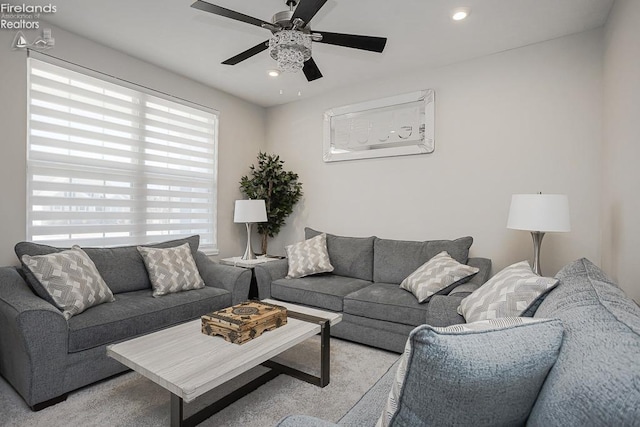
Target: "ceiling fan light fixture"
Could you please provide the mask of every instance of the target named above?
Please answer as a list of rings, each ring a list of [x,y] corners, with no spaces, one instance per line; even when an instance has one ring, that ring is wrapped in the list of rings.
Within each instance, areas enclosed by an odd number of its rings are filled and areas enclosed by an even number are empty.
[[[274,34],[269,41],[269,52],[271,57],[277,61],[278,69],[283,72],[298,72],[302,70],[305,61],[311,59],[311,46],[312,40],[311,35],[295,30],[283,30]]]
[[[274,14],[270,22],[247,15],[210,3],[211,0],[196,0],[191,7],[210,13],[269,30],[272,34],[269,40],[258,44],[222,62],[225,65],[235,65],[267,50],[272,58],[276,61],[280,72],[297,72],[302,71],[307,81],[311,82],[323,77],[319,68],[311,56],[311,47],[312,41],[337,46],[373,52],[382,53],[387,42],[386,38],[353,34],[337,33],[321,31],[313,34],[309,23],[329,0],[284,0],[289,9]]]

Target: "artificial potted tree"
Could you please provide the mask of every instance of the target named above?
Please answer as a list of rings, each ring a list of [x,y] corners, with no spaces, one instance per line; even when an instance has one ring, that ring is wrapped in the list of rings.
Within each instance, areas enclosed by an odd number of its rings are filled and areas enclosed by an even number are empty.
[[[293,172],[284,170],[284,161],[280,159],[278,155],[259,152],[257,159],[259,163],[250,166],[250,175],[241,177],[240,188],[245,196],[251,199],[264,199],[267,213],[267,222],[258,224],[257,230],[262,235],[261,250],[262,254],[267,254],[268,238],[277,235],[288,217],[292,212],[295,205],[300,199],[302,195],[302,183],[298,182],[298,175]]]

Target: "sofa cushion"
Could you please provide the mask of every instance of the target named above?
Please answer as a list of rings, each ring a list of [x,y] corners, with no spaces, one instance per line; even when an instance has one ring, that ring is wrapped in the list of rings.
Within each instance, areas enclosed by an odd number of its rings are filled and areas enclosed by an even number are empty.
[[[64,311],[63,315],[67,320],[91,307],[107,302],[114,302],[114,296],[100,275],[94,264],[85,252],[79,246],[75,246],[71,249],[51,254],[34,256],[24,255],[21,260],[26,268],[37,281],[31,284],[35,288],[42,288],[50,297],[53,301],[55,306]]]
[[[103,304],[74,317],[69,320],[69,352],[76,352],[127,339],[196,318],[202,315],[231,305],[231,293],[222,289],[206,286],[201,289],[171,294],[158,298],[153,298],[151,289],[118,294],[115,302],[110,304]]]
[[[425,321],[428,304],[420,304],[412,294],[400,288],[397,284],[385,283],[374,283],[369,286],[351,293],[346,296],[344,300],[344,312],[354,315],[380,320],[394,322],[413,326],[422,325]]]
[[[405,241],[374,238],[374,262],[373,281],[399,284],[408,276],[424,263],[442,251],[447,251],[453,259],[463,264],[467,264],[469,249],[473,242],[473,237],[465,237],[454,240],[416,241]]]
[[[329,257],[326,244],[326,234],[321,234],[298,243],[286,246],[285,249],[288,261],[288,271],[287,278],[298,278],[321,273],[332,272],[334,268],[331,263]]]
[[[407,338],[415,326],[383,321],[349,314],[343,312],[343,317],[342,321],[331,327],[331,335],[340,338],[364,344],[397,353],[402,353]]]
[[[339,236],[330,234],[327,234],[327,246],[329,257],[334,268],[333,273],[337,275],[356,278],[371,281],[373,280],[373,259],[374,243],[375,237],[360,238]],[[305,230],[305,238],[308,239],[323,233],[307,227]]]
[[[463,299],[458,309],[458,313],[465,317],[466,322],[470,322],[503,317],[513,317],[522,316],[541,298],[557,285],[558,280],[554,278],[541,277],[533,272],[527,261],[522,261],[506,267],[494,276],[482,286]]]
[[[433,295],[440,294],[448,294],[454,287],[467,281],[474,275],[478,273],[479,269],[458,262],[449,256],[447,252],[443,251],[432,258],[421,266],[401,282],[400,287],[412,293],[417,299],[419,303],[423,303],[429,300]]]
[[[137,246],[123,246],[110,248],[82,248],[95,264],[103,279],[114,294],[150,288],[151,286],[143,260],[137,250]],[[69,248],[61,248],[30,242],[19,242],[14,248],[19,259],[25,254],[30,255],[41,255],[58,252]],[[198,249],[200,237],[196,235],[187,238],[168,241],[154,244],[142,245],[146,247],[165,248],[178,246],[189,242],[194,259]]]
[[[384,410],[377,425],[388,426],[466,425],[481,426],[509,426],[524,425],[547,374],[556,360],[563,338],[563,327],[559,320],[521,318],[502,318],[442,328],[423,325],[411,332]]]
[[[137,247],[138,251],[142,256],[153,288],[153,296],[157,297],[171,293],[203,288],[206,285],[200,275],[188,243],[172,248],[150,248],[141,246]]]
[[[534,317],[553,317],[562,320],[566,332],[561,351],[554,368],[550,371],[529,419],[529,425],[536,426],[563,425],[594,425],[611,426],[638,425],[640,418],[640,308],[629,298],[597,267],[586,259],[580,259],[564,267],[556,276],[560,281],[559,286],[549,293],[538,309]]]
[[[276,299],[293,303],[298,303],[317,307],[333,311],[343,311],[343,300],[345,296],[353,292],[371,285],[371,282],[363,280],[329,274],[316,275],[317,276],[294,279],[279,279],[272,282],[271,289],[271,296]]]

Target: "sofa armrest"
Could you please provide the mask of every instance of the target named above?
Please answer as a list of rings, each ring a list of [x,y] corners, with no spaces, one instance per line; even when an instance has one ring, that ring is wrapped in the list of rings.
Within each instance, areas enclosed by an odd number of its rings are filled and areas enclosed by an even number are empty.
[[[464,297],[461,295],[435,295],[430,300],[426,312],[426,318],[425,323],[435,327],[444,327],[456,324],[461,324],[465,323],[465,318],[457,313],[457,308]]]
[[[338,425],[336,424],[316,418],[310,416],[300,415],[290,415],[280,420],[276,425],[276,427],[333,427]]]
[[[12,267],[1,267],[0,272],[0,374],[8,380],[30,406],[52,399],[63,394],[67,351],[68,353],[68,324],[60,310],[33,293],[17,270]]]
[[[196,263],[201,276],[207,286],[228,290],[232,295],[232,304],[237,304],[248,299],[251,280],[251,271],[243,268],[219,264],[211,260],[207,255],[202,252],[198,252],[196,258]]]
[[[271,298],[271,283],[276,280],[285,278],[288,272],[288,259],[280,259],[282,260],[272,261],[262,264],[257,265],[255,268],[255,273],[257,282],[259,299],[264,299]]]

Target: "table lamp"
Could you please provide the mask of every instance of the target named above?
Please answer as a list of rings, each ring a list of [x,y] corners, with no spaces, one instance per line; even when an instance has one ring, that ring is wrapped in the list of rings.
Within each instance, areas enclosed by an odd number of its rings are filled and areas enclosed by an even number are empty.
[[[513,229],[530,231],[532,236],[534,247],[534,251],[533,272],[542,276],[540,265],[540,248],[545,232],[566,232],[570,231],[569,205],[567,195],[551,194],[516,194],[512,196],[507,226],[508,229]]]
[[[251,236],[252,227],[253,223],[267,222],[267,217],[265,201],[263,200],[235,200],[234,223],[245,223],[247,232],[247,243],[245,252],[241,260],[251,260],[256,259],[256,256],[252,249]]]

